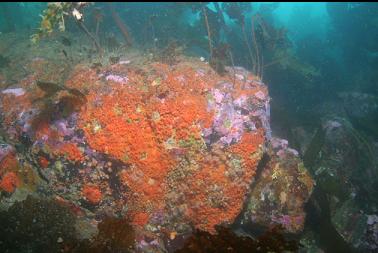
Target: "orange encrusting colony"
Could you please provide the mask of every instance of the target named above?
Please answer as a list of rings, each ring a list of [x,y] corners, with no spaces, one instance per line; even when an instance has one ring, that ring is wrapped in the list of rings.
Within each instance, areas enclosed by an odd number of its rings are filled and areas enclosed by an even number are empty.
[[[15,172],[7,172],[2,178],[0,182],[0,189],[1,189],[9,193],[11,193],[20,185],[20,181],[18,177]]]
[[[202,129],[211,127],[215,113],[208,110],[206,94],[220,82],[229,80],[209,71],[205,74],[197,72],[195,67],[183,64],[173,68],[164,64],[156,63],[149,66],[148,74],[142,69],[127,68],[117,65],[111,67],[114,72],[127,78],[127,82],[118,83],[111,81],[94,86],[86,96],[88,103],[79,114],[79,126],[84,132],[86,140],[90,147],[99,152],[104,153],[129,165],[127,169],[118,172],[119,181],[129,190],[125,193],[129,202],[129,214],[134,225],[143,226],[148,223],[149,219],[153,213],[167,208],[168,192],[175,191],[166,179],[171,171],[179,168],[177,158],[170,149],[180,148],[181,143],[203,142]],[[264,141],[264,130],[259,130],[252,133],[245,133],[240,142],[233,145],[223,151],[241,158],[244,167],[240,178],[235,179],[227,176],[232,169],[229,163],[219,159],[210,151],[198,150],[193,153],[199,165],[197,169],[181,183],[189,186],[184,191],[185,201],[188,205],[185,215],[196,227],[214,233],[214,226],[223,222],[231,223],[241,211],[243,200],[247,193],[249,185],[253,178],[259,157],[251,156]],[[243,85],[237,82],[232,96],[242,94]],[[76,87],[74,82],[70,82],[68,86],[81,89],[80,85]],[[214,157],[210,161],[207,157]]]
[[[242,174],[237,179],[228,177],[232,168],[224,161],[215,156],[210,160],[205,160],[200,163],[201,169],[188,179],[187,183],[191,192],[186,194],[189,196],[188,203],[196,208],[191,209],[187,214],[196,227],[199,229],[215,233],[215,225],[223,223],[231,224],[240,212],[242,208],[243,200],[254,175],[257,164],[261,156],[252,157],[251,155],[258,151],[259,147],[263,142],[264,138],[263,131],[259,131],[255,133],[245,133],[242,137],[240,143],[235,144],[230,147],[231,153],[240,156],[244,164],[245,169]]]
[[[64,144],[54,149],[53,153],[58,156],[64,156],[69,160],[77,162],[82,161],[84,160],[84,156],[82,151],[78,148],[76,144],[72,143],[64,143]]]
[[[259,148],[262,144],[264,140],[264,134],[262,129],[258,129],[256,133],[244,133],[240,142],[233,145],[228,149],[233,153],[241,156],[244,162],[244,166],[247,168],[254,168],[256,167],[259,160],[257,160],[253,156],[254,153],[258,151]]]
[[[19,178],[15,172],[18,168],[19,165],[15,154],[14,153],[10,153],[4,157],[0,163],[0,189],[9,193],[12,193],[18,187],[19,187],[21,182]]]
[[[0,175],[7,171],[13,170],[17,169],[18,165],[18,162],[16,156],[14,152],[10,153],[3,158],[0,163]]]
[[[45,157],[41,156],[39,159],[39,165],[43,168],[47,168],[49,166],[49,162]]]
[[[149,217],[148,213],[144,212],[138,212],[134,214],[129,215],[132,217],[132,224],[140,226],[143,226],[148,223]]]
[[[98,186],[85,185],[83,188],[82,193],[86,200],[93,204],[98,204],[102,199],[102,195],[101,191]]]
[[[119,174],[122,183],[130,188],[133,193],[132,199],[136,199],[135,209],[139,209],[143,212],[151,206],[155,209],[164,207],[165,178],[170,168],[174,166],[175,160],[164,147],[164,143],[171,137],[178,141],[190,138],[201,138],[201,126],[209,126],[212,121],[212,114],[206,111],[206,99],[197,95],[198,89],[192,92],[186,88],[178,80],[172,72],[156,89],[152,86],[144,90],[143,78],[134,71],[128,71],[128,77],[130,84],[123,87],[114,87],[113,92],[109,94],[100,94],[96,91],[90,92],[87,98],[89,102],[86,111],[80,114],[81,124],[89,144],[95,150],[106,153],[124,162],[136,167],[129,170],[123,171]],[[163,99],[151,96],[156,92],[169,89],[169,94]],[[136,213],[134,218],[140,221],[141,213]],[[100,101],[101,105],[96,107],[96,101]],[[121,85],[109,82],[109,85]]]

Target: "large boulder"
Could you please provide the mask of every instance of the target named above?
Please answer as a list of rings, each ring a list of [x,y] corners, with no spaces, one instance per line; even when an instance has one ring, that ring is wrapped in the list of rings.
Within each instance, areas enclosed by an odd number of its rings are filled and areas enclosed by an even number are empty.
[[[1,120],[7,143],[0,147],[1,162],[0,175],[2,193],[0,199],[2,205],[25,191],[44,198],[50,198],[71,209],[80,219],[79,231],[94,230],[84,224],[87,220],[94,227],[106,217],[127,218],[136,233],[136,250],[159,252],[197,229],[215,234],[217,225],[231,225],[240,214],[248,200],[247,220],[266,225],[277,223],[284,225],[288,232],[297,232],[302,229],[304,220],[303,205],[311,192],[313,182],[302,165],[296,152],[281,144],[267,148],[272,139],[269,122],[269,97],[267,87],[256,77],[241,67],[227,68],[228,74],[222,77],[212,70],[207,63],[186,58],[174,66],[153,62],[141,57],[132,61],[124,61],[111,65],[90,67],[84,64],[75,66],[63,84],[49,78],[55,65],[47,64],[45,59],[35,59],[29,67],[37,70],[15,85],[2,90],[0,94]],[[272,157],[260,177],[256,177],[257,168],[266,152]],[[4,162],[10,159],[16,162],[13,167]],[[9,208],[10,204],[6,204],[3,209]]]
[[[325,197],[323,202],[319,199],[314,199],[315,202],[322,202],[321,212],[327,212],[327,217],[329,214],[331,224],[342,239],[346,242],[349,247],[362,252],[369,252],[377,249],[376,240],[378,231],[376,223],[377,201],[377,187],[378,183],[377,178],[378,169],[376,159],[377,151],[370,138],[356,129],[348,118],[337,116],[328,115],[322,118],[320,127],[314,137],[306,152],[305,157],[306,164],[311,170],[317,185],[318,189]]]
[[[250,227],[259,226],[266,227],[279,224],[283,226],[286,232],[295,233],[301,232],[304,226],[305,216],[304,205],[307,201],[312,193],[314,182],[298,156],[297,151],[288,147],[288,142],[283,139],[273,138],[267,152],[269,159],[260,176],[252,186],[250,195],[247,202],[247,207],[243,215],[242,224]]]
[[[368,134],[373,136],[378,137],[378,131],[376,127],[378,120],[378,97],[374,95],[366,93],[356,92],[343,92],[338,95],[341,100],[345,110],[353,125],[364,131]]]

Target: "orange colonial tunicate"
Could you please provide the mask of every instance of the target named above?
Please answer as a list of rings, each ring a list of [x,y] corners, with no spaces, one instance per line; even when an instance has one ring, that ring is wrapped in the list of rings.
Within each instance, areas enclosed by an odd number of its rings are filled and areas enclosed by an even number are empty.
[[[96,186],[86,185],[83,188],[82,193],[86,200],[93,204],[97,204],[101,201],[102,197],[102,194],[100,188]]]
[[[138,212],[140,213],[137,213],[133,215],[133,219],[132,224],[140,226],[143,226],[148,223],[149,217],[148,213],[142,212]]]
[[[0,175],[6,171],[13,170],[17,168],[18,166],[18,162],[15,153],[11,153],[9,154],[3,158],[3,159],[0,163]]]
[[[8,172],[4,174],[0,182],[0,189],[1,189],[9,193],[11,193],[20,185],[20,181],[18,177],[15,172]]]
[[[55,148],[53,152],[55,155],[66,156],[67,158],[68,159],[74,161],[82,161],[84,158],[83,152],[78,148],[76,144],[72,143],[64,143],[64,144],[60,146]]]
[[[195,207],[188,212],[189,217],[197,228],[214,233],[215,231],[215,225],[223,223],[231,224],[240,212],[242,210],[243,200],[248,191],[248,187],[252,180],[260,156],[253,157],[253,153],[257,151],[263,140],[262,131],[255,133],[245,133],[240,143],[235,144],[230,147],[231,152],[230,154],[241,157],[244,164],[245,168],[236,179],[230,176],[233,168],[227,162],[227,160],[223,160],[216,156],[212,156],[210,160],[203,160],[200,164],[200,169],[186,181],[192,194],[187,193],[189,197],[187,201],[188,204]]]
[[[242,137],[241,141],[231,146],[229,149],[232,153],[239,155],[242,157],[245,164],[246,168],[254,168],[256,167],[259,160],[257,160],[253,156],[253,154],[259,150],[264,141],[264,134],[262,129],[260,129],[255,132],[245,133]]]
[[[244,134],[239,142],[221,151],[240,160],[244,166],[236,179],[230,176],[234,174],[232,166],[223,157],[206,150],[202,136],[202,129],[211,127],[214,117],[214,111],[208,111],[206,94],[220,82],[226,81],[212,71],[199,71],[192,66],[183,64],[172,68],[166,64],[154,63],[143,69],[128,68],[118,65],[111,66],[109,71],[123,76],[122,82],[108,81],[104,84],[97,82],[89,91],[86,97],[88,102],[79,114],[78,125],[83,129],[86,141],[91,148],[129,165],[117,173],[122,185],[128,190],[123,193],[127,196],[130,217],[134,225],[144,226],[154,212],[168,208],[167,206],[177,204],[169,197],[181,193],[188,208],[182,213],[195,227],[211,232],[215,232],[214,226],[221,223],[232,223],[242,208],[243,200],[247,193],[249,185],[253,178],[259,157],[253,155],[264,141],[264,132],[260,130]],[[184,157],[186,152],[190,152],[190,159],[196,163],[187,175],[180,178],[173,177],[174,171],[183,169],[179,166],[180,159],[175,155],[175,151],[180,152],[180,156]],[[242,82],[236,82],[233,97],[242,94]],[[81,75],[77,74],[72,81],[68,82],[70,87],[78,87],[76,78],[81,79]]]
[[[44,157],[40,157],[39,159],[39,163],[42,168],[47,168],[49,164],[49,161]]]

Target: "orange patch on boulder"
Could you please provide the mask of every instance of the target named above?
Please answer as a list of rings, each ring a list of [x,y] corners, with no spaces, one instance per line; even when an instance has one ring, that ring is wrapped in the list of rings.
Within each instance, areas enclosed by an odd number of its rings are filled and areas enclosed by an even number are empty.
[[[2,178],[0,182],[0,188],[5,191],[9,193],[11,193],[20,185],[20,181],[16,173],[12,172],[7,172]]]
[[[102,199],[102,194],[100,188],[96,186],[85,185],[83,188],[82,193],[86,200],[91,203],[94,204],[98,204]]]

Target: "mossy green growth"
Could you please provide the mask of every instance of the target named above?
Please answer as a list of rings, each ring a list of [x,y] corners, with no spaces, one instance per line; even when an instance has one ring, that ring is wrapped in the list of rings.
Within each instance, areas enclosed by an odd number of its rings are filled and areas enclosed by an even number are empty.
[[[179,140],[179,146],[182,148],[186,148],[192,150],[204,150],[206,147],[206,145],[203,139],[201,138],[199,139],[194,136],[195,135],[189,135],[191,136],[187,139],[183,140]]]

